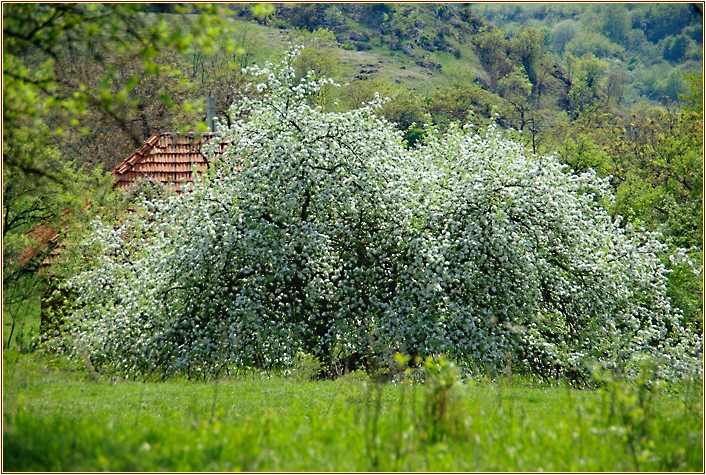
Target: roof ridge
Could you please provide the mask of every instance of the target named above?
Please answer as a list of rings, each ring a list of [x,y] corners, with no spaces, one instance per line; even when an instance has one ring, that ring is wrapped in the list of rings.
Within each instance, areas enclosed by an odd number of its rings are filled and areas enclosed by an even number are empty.
[[[150,138],[143,142],[143,144],[136,149],[131,155],[122,162],[116,166],[111,175],[117,176],[119,174],[123,174],[128,170],[130,166],[133,166],[149,155],[152,150],[159,139],[159,134],[153,134]]]
[[[141,177],[151,177],[166,184],[168,183],[193,182],[193,165],[198,168],[198,173],[202,173],[207,165],[207,160],[201,152],[201,146],[207,143],[213,143],[213,137],[219,137],[216,133],[206,132],[199,135],[193,132],[186,133],[172,132],[155,133],[139,147],[126,159],[114,168],[111,174],[117,179],[114,186],[123,188]],[[223,153],[223,147],[219,147],[217,154]],[[190,164],[189,170],[184,169],[184,164]]]

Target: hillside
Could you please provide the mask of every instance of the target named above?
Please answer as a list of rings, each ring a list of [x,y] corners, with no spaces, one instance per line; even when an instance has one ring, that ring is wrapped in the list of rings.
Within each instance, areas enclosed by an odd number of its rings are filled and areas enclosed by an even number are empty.
[[[623,115],[633,108],[658,105],[690,92],[684,73],[702,71],[702,18],[687,4],[633,4],[606,6],[586,4],[371,4],[276,4],[269,14],[256,19],[250,4],[228,5],[230,14],[222,18],[232,32],[216,39],[220,47],[212,51],[194,42],[177,54],[166,49],[157,63],[173,68],[177,73],[158,78],[145,73],[140,58],[128,57],[105,43],[96,62],[82,45],[62,46],[52,53],[60,94],[70,98],[79,82],[103,94],[115,93],[128,84],[124,78],[143,78],[123,92],[125,104],[107,114],[91,104],[73,125],[62,124],[62,135],[51,140],[83,164],[112,168],[155,132],[194,130],[194,124],[207,118],[203,102],[208,96],[215,100],[217,116],[224,117],[229,106],[242,96],[248,79],[240,72],[244,66],[275,60],[293,45],[303,44],[307,47],[300,63],[300,75],[312,68],[319,75],[332,77],[343,86],[326,91],[319,105],[345,111],[373,98],[375,91],[393,99],[382,113],[406,131],[411,144],[420,134],[419,127],[426,123],[445,128],[451,121],[484,124],[493,117],[504,127],[531,132],[534,149],[555,152],[557,144],[541,131],[557,130],[575,119],[581,110],[594,106],[607,107]],[[173,3],[150,6],[144,16],[146,23],[162,21],[184,29],[193,27],[194,16],[181,14]],[[46,55],[40,49],[35,55],[30,48],[22,57],[40,69]],[[51,116],[50,125],[65,122],[64,114]],[[111,78],[108,86],[99,81],[106,70]],[[91,133],[101,129],[101,138]],[[139,109],[129,103],[141,102]]]
[[[374,72],[400,82],[409,88],[428,93],[453,81],[460,71],[489,91],[494,89],[494,76],[502,76],[511,70],[511,63],[521,62],[536,87],[530,64],[534,59],[531,55],[547,55],[556,76],[571,76],[571,59],[590,53],[604,62],[612,94],[627,106],[644,99],[659,101],[667,94],[673,99],[686,91],[675,75],[680,73],[700,71],[702,66],[702,13],[690,4],[482,4],[277,4],[275,13],[261,23],[276,28],[296,28],[310,31],[326,29],[334,33],[340,49],[344,51],[352,49],[382,57],[376,61],[368,56],[340,55],[349,72],[348,78],[356,78],[370,64],[387,64]],[[240,18],[248,18],[251,10],[237,6],[236,11]],[[522,38],[526,52],[513,50],[513,42]],[[488,34],[499,29],[502,35]]]

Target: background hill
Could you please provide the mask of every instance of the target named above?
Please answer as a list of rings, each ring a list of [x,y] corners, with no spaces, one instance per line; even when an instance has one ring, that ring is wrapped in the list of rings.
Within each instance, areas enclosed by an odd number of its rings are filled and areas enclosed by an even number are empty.
[[[313,69],[317,75],[334,77],[343,87],[327,89],[319,104],[339,111],[356,107],[377,92],[392,99],[382,113],[406,131],[412,143],[425,122],[443,128],[451,121],[482,123],[493,117],[503,126],[526,132],[535,151],[554,152],[558,145],[548,133],[575,120],[581,111],[593,106],[625,115],[627,111],[671,103],[690,92],[688,74],[702,71],[702,14],[696,4],[495,4],[378,4],[278,3],[263,14],[247,4],[230,4],[221,19],[231,31],[204,45],[197,41],[161,50],[155,64],[173,72],[157,76],[145,70],[142,57],[121,52],[121,47],[108,41],[83,43],[80,37],[58,42],[49,55],[41,47],[22,50],[23,61],[37,69],[51,56],[60,96],[70,97],[80,85],[106,96],[122,90],[125,97],[111,103],[112,110],[105,115],[100,97],[86,105],[86,112],[68,125],[65,114],[55,114],[47,121],[64,133],[53,141],[84,164],[112,168],[153,133],[196,129],[195,124],[206,119],[205,97],[215,98],[217,115],[224,117],[230,104],[242,97],[248,80],[240,70],[247,65],[275,60],[294,44],[307,45],[299,64],[300,73]],[[154,4],[139,14],[144,26],[165,21],[173,28],[201,28],[196,15],[183,13],[177,4]]]
[[[613,96],[628,105],[642,99],[661,100],[667,94],[673,99],[687,91],[677,78],[678,73],[701,71],[703,30],[701,8],[695,4],[528,4],[484,3],[480,4],[280,4],[271,16],[262,22],[270,27],[303,29],[309,31],[325,28],[333,33],[341,49],[353,49],[391,58],[400,67],[420,66],[427,69],[436,84],[419,85],[417,76],[390,69],[381,71],[409,86],[429,92],[443,85],[439,78],[453,81],[460,68],[486,89],[495,90],[494,81],[507,74],[513,63],[522,62],[531,81],[536,86],[536,61],[546,54],[547,60],[570,76],[572,59],[589,53],[604,61]],[[353,75],[357,66],[352,58],[344,56],[343,61]],[[249,18],[250,10],[244,7],[237,7],[239,18]]]

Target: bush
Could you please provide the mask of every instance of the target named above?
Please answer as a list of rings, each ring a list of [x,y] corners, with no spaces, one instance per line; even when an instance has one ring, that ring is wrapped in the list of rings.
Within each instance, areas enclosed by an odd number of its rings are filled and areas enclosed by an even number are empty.
[[[395,351],[424,356],[444,353],[478,368],[494,372],[511,362],[520,369],[552,377],[583,370],[587,361],[597,359],[607,365],[621,365],[643,352],[663,357],[665,377],[699,370],[700,339],[687,330],[665,294],[665,270],[654,252],[663,248],[655,235],[619,226],[598,203],[611,198],[607,183],[592,173],[573,174],[553,157],[528,156],[522,146],[502,138],[492,127],[483,138],[469,128],[452,127],[444,136],[428,129],[422,146],[406,149],[402,134],[374,113],[380,102],[347,113],[328,113],[308,105],[306,98],[330,82],[309,77],[294,84],[296,52],[287,56],[279,70],[252,68],[251,73],[263,78],[261,100],[245,99],[230,109],[232,126],[217,129],[229,148],[191,192],[146,202],[152,214],[116,228],[98,224],[91,242],[102,250],[92,267],[69,283],[78,294],[72,332],[90,352],[95,367],[123,372],[210,374],[231,366],[282,367],[301,351],[329,366],[342,362],[364,364],[371,369],[389,360]]]
[[[292,361],[288,374],[289,376],[298,381],[309,381],[316,380],[323,370],[321,362],[314,356],[300,352],[295,355]]]

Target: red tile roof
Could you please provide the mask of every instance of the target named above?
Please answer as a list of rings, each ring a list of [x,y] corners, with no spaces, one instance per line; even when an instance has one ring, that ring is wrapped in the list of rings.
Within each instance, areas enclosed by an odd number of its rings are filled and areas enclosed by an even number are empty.
[[[53,259],[60,254],[60,248],[58,245],[61,232],[66,229],[68,221],[73,214],[70,209],[65,209],[63,215],[54,220],[42,222],[35,225],[24,234],[31,238],[33,243],[24,248],[18,260],[18,268],[23,268],[39,255],[45,255],[39,266],[40,273],[48,266],[53,263]],[[90,209],[90,203],[86,202],[86,207]]]
[[[120,188],[126,188],[140,178],[147,178],[166,184],[174,189],[180,189],[180,184],[193,182],[193,169],[195,165],[197,172],[203,172],[207,165],[207,161],[201,151],[201,146],[205,143],[209,143],[215,135],[207,132],[200,139],[195,139],[193,134],[162,133],[154,135],[147,140],[131,155],[114,169],[112,173],[116,180],[115,187]],[[217,154],[223,153],[226,144],[221,143]]]
[[[116,180],[114,187],[123,189],[128,187],[139,178],[146,178],[158,181],[166,184],[174,189],[179,190],[182,182],[193,183],[192,171],[195,164],[199,173],[206,168],[206,160],[201,151],[201,144],[210,142],[216,134],[206,133],[198,140],[194,140],[193,134],[164,133],[153,135],[113,170],[112,174]],[[23,250],[18,261],[18,267],[23,267],[39,254],[52,251],[41,264],[42,268],[51,263],[52,255],[60,254],[60,248],[56,248],[59,238],[60,230],[64,224],[39,223],[26,232],[26,235],[37,241]],[[216,153],[221,154],[225,149],[225,143],[221,143]]]
[[[47,223],[39,223],[24,234],[30,237],[36,242],[24,248],[18,260],[18,268],[23,268],[33,259],[40,254],[46,253],[50,250],[54,249],[59,238],[60,230],[54,225]],[[50,258],[46,257],[40,264],[40,268],[48,264]]]

